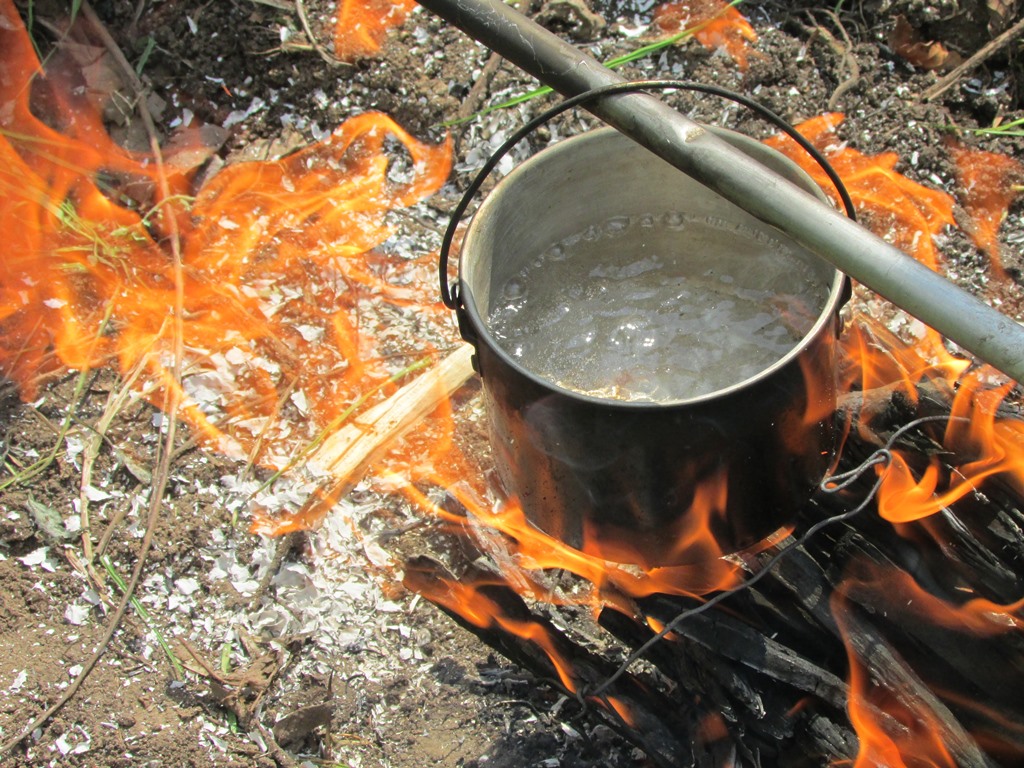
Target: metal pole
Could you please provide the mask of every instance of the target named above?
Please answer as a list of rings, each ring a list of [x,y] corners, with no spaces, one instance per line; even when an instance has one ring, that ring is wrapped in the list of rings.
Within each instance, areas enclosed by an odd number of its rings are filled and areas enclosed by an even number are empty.
[[[788,234],[791,238],[1018,382],[1024,381],[1024,327],[1004,315],[746,156],[652,95],[628,94],[604,97],[585,107],[592,113],[737,206]],[[566,97],[605,85],[624,82],[623,78],[499,0],[418,0],[421,4]]]

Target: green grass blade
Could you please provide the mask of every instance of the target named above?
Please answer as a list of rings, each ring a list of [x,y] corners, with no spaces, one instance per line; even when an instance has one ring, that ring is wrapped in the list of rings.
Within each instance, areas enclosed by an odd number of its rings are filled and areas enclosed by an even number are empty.
[[[976,134],[1002,136],[1024,136],[1024,117],[994,127],[974,129],[972,132]]]
[[[143,604],[134,595],[128,600],[147,627],[154,633],[158,643],[168,659],[174,671],[175,680],[183,680],[185,676],[184,669],[162,634],[153,621],[151,616]],[[127,585],[115,569],[108,556],[104,555],[100,558],[101,562],[111,579],[123,594],[127,594]]]
[[[604,66],[615,69],[673,45],[695,34],[728,9],[740,5],[745,0],[733,0],[718,14],[706,21],[698,23],[664,39],[650,43],[627,53],[604,62]],[[550,86],[543,86],[494,105],[485,108],[469,116],[448,121],[441,124],[442,127],[451,127],[477,119],[498,110],[509,108],[536,98],[554,92]]]

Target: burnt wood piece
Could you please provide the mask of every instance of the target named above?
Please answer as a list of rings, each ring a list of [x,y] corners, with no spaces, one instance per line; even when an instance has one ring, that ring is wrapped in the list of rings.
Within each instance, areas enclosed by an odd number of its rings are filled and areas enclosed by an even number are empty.
[[[604,701],[613,700],[628,710],[629,723],[616,714],[613,707],[589,702],[591,710],[605,723],[641,749],[660,766],[667,768],[698,768],[689,737],[697,726],[699,713],[680,700],[672,700],[629,673],[619,678],[603,695]],[[491,648],[574,700],[576,695],[563,684],[549,656],[538,642],[504,629],[495,621],[481,628],[445,605],[445,596],[438,594],[453,578],[439,562],[423,557],[418,557],[406,564],[403,582],[406,587],[430,600],[462,627],[475,635]],[[546,618],[530,611],[524,600],[509,587],[495,584],[495,574],[469,571],[460,578],[459,583],[466,586],[479,578],[481,586],[476,587],[500,608],[506,617],[519,626],[529,625],[532,630],[547,635],[557,654],[571,665],[574,683],[577,688],[593,689],[615,671],[614,663],[585,649],[573,641]]]
[[[904,657],[912,661],[915,670],[922,678],[934,682],[934,688],[950,708],[971,732],[982,730],[989,734],[989,740],[1024,755],[1024,735],[1019,728],[1008,727],[1008,723],[1024,723],[1024,701],[1019,693],[1024,689],[1024,634],[1020,633],[1019,617],[1009,611],[1001,612],[996,605],[984,614],[961,605],[961,613],[933,604],[897,579],[889,579],[886,590],[870,583],[864,588],[851,580],[843,590],[848,599],[869,613],[882,633]],[[885,563],[887,557],[870,542],[852,535],[837,547],[837,558],[848,561],[867,553],[875,563]],[[937,588],[931,591],[949,606],[957,606],[975,595],[970,591],[962,594]],[[986,705],[978,708],[974,703],[982,700]],[[856,554],[852,557],[847,553],[851,548]]]
[[[743,656],[748,650],[752,659],[757,657],[765,637],[718,611],[685,621],[679,632],[651,647],[645,658],[681,687],[700,695],[701,703],[722,713],[735,740],[750,765],[768,764],[781,766],[816,765],[836,761],[853,761],[857,753],[857,740],[845,721],[845,699],[836,707],[822,707],[803,693],[801,686],[813,693],[814,686],[807,677],[818,677],[826,689],[836,684],[843,689],[844,684],[824,670],[808,676],[806,669],[811,664],[803,659],[795,665],[802,669],[793,676],[796,684],[772,661],[765,665],[743,659],[732,659],[731,655]],[[600,624],[630,647],[639,647],[654,634],[645,625],[607,607],[600,615]],[[672,599],[659,599],[660,605],[651,606],[645,599],[645,608],[656,614],[662,609],[679,609]],[[720,626],[725,621],[728,652],[720,654],[721,647],[713,641]],[[773,674],[764,674],[759,669],[762,665],[771,669]],[[770,652],[777,660],[787,654]],[[691,631],[698,622],[701,629]]]
[[[922,522],[893,526],[870,508],[848,522],[829,527],[787,554],[756,586],[736,594],[708,613],[687,618],[672,637],[654,645],[644,657],[657,670],[622,676],[608,692],[634,709],[634,727],[609,722],[660,765],[816,766],[855,758],[859,749],[846,712],[848,643],[876,690],[889,697],[884,705],[864,704],[867,713],[885,733],[900,741],[914,728],[929,728],[940,735],[959,767],[982,768],[1019,761],[1024,752],[1022,704],[1015,695],[1024,679],[1024,643],[1018,631],[984,638],[943,627],[893,602],[899,595],[844,585],[850,564],[863,560],[908,574],[929,593],[951,600],[964,589],[1003,605],[1020,599],[1024,574],[1024,516],[1021,491],[1003,478],[993,477],[977,492]],[[893,386],[845,398],[843,415],[853,422],[840,469],[851,469],[886,442],[904,424],[922,415],[949,415],[950,393],[939,386],[923,385],[916,401]],[[546,628],[559,652],[573,664],[575,679],[592,689],[615,671],[615,663],[574,643],[504,586],[484,588],[511,615]],[[446,612],[496,650],[540,678],[554,679],[552,664],[538,647],[492,626],[482,629]],[[800,511],[795,538],[815,522],[853,507],[872,489],[875,475],[868,473],[841,495],[819,494]],[[930,422],[900,436],[897,442],[921,468],[931,455],[947,461],[946,472],[965,457],[946,454],[940,443],[944,422]],[[606,607],[599,624],[630,648],[637,648],[654,634],[644,621]],[[692,603],[660,594],[637,600],[638,611],[666,623]],[[750,575],[763,569],[777,549],[742,559]],[[836,622],[831,601],[838,591],[845,595],[842,629]],[[443,573],[433,563],[423,576],[429,581]]]
[[[792,598],[804,605],[805,609],[855,652],[875,684],[883,687],[909,712],[913,713],[920,720],[926,719],[941,726],[943,740],[961,768],[994,768],[997,764],[985,755],[949,709],[920,678],[887,639],[865,618],[844,615],[845,638],[832,613],[828,600],[842,576],[838,558],[828,560],[830,574],[805,552],[798,551],[783,559],[766,578],[786,587]],[[895,739],[904,736],[901,727],[889,732],[890,717],[879,722]],[[863,556],[870,560],[872,551],[864,550]],[[857,534],[848,530],[846,540]],[[856,546],[847,542],[846,548]]]

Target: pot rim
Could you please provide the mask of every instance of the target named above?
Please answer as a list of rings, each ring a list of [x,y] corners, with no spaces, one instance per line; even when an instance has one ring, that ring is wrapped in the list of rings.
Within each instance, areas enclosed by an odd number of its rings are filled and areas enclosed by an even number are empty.
[[[515,183],[520,176],[529,172],[532,167],[573,149],[579,142],[600,140],[609,133],[619,133],[613,127],[601,127],[560,141],[533,155],[500,180],[480,205],[468,227],[460,249],[459,296],[473,329],[473,347],[483,343],[508,366],[537,385],[554,391],[565,397],[595,406],[632,411],[641,411],[702,404],[732,395],[770,378],[778,371],[790,365],[808,349],[822,333],[827,332],[848,299],[848,276],[833,267],[834,274],[828,296],[815,322],[805,335],[786,353],[773,363],[752,376],[716,390],[693,397],[661,401],[615,399],[586,394],[563,386],[528,369],[508,353],[491,333],[464,278],[463,261],[471,246],[477,225],[500,200],[499,190]],[[827,201],[825,194],[804,170],[784,155],[745,135],[729,129],[713,126],[703,126],[742,150],[748,147],[757,147],[759,151],[773,152],[795,177],[794,182],[823,201]]]

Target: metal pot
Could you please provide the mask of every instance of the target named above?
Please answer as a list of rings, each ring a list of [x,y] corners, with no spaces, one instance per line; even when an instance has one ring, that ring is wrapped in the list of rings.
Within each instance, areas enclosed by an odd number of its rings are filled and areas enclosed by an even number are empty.
[[[599,553],[608,559],[648,566],[696,562],[747,548],[789,524],[827,468],[834,450],[835,346],[840,326],[839,311],[848,293],[848,280],[831,266],[612,129],[601,129],[563,141],[531,158],[503,179],[484,201],[467,230],[460,254],[460,325],[466,338],[474,344],[499,474],[509,493],[517,497],[530,521],[541,530],[577,548]],[[502,286],[539,253],[585,227],[620,215],[665,215],[674,211],[727,223],[745,236],[797,254],[826,297],[811,328],[787,354],[754,375],[702,395],[655,403],[628,401],[577,392],[534,372],[503,348],[488,323]],[[782,155],[740,134],[715,129],[726,141],[820,197],[821,193],[806,174]],[[683,234],[679,247],[694,246]]]

